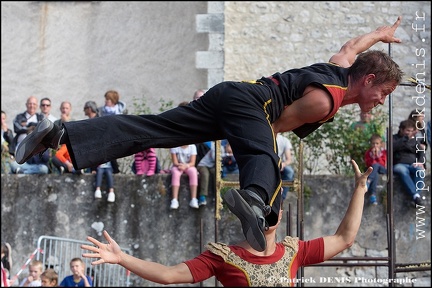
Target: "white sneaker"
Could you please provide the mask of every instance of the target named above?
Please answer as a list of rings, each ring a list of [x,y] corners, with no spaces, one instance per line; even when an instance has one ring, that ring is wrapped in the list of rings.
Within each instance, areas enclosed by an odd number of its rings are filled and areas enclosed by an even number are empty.
[[[97,199],[98,199],[102,198],[101,191],[102,190],[98,189],[95,191],[94,197]]]
[[[171,202],[170,209],[178,209],[179,207],[179,203],[177,199],[172,199]]]
[[[190,207],[198,209],[199,207],[198,201],[197,198],[193,198],[193,200],[192,198],[189,204]]]
[[[115,196],[114,192],[109,192],[108,195],[107,201],[110,202],[115,202]]]

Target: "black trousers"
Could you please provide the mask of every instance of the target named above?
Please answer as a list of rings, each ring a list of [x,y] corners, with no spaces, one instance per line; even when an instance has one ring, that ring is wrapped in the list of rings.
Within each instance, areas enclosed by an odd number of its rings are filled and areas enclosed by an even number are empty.
[[[267,199],[262,199],[268,204],[272,206],[272,212],[267,219],[270,225],[276,225],[280,208],[281,192],[280,160],[277,154],[277,146],[271,123],[279,114],[282,108],[275,104],[280,102],[277,86],[259,82],[250,83],[244,82],[223,82],[208,90],[205,95],[185,106],[180,106],[156,115],[117,115],[63,123],[69,138],[68,147],[74,166],[78,169],[96,166],[101,163],[131,155],[149,148],[168,148],[214,140],[227,139],[231,145],[238,164],[240,173],[239,177],[241,189],[254,185],[264,188],[267,193]]]

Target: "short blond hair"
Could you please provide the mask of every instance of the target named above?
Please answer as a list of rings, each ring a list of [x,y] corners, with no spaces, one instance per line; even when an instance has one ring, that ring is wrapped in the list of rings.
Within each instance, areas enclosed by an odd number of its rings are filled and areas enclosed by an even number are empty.
[[[84,267],[85,265],[85,264],[83,260],[81,258],[77,257],[75,258],[73,258],[70,262],[71,265],[73,262],[80,262]]]
[[[55,286],[57,286],[58,282],[58,273],[53,269],[47,269],[41,274],[41,278],[44,277],[48,278],[50,283],[54,281],[55,283],[54,287]]]
[[[43,263],[41,261],[37,260],[32,260],[29,265],[29,269],[31,267],[39,267],[41,272],[42,270],[43,272]]]

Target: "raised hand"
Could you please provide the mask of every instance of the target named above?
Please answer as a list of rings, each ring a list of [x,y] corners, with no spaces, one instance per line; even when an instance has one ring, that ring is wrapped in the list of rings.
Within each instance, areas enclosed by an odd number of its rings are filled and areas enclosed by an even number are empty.
[[[89,235],[86,239],[91,242],[97,247],[83,244],[81,248],[95,253],[86,253],[82,254],[82,257],[87,258],[98,258],[98,260],[92,262],[91,265],[97,265],[105,263],[115,264],[119,264],[121,260],[121,256],[122,252],[120,247],[110,236],[107,231],[103,230],[103,234],[105,238],[108,242],[108,244],[104,244]]]
[[[394,37],[394,34],[399,25],[400,25],[402,17],[400,15],[392,26],[382,26],[376,29],[376,32],[378,32],[382,35],[380,40],[385,43],[401,43],[401,39]]]
[[[361,173],[361,172],[355,160],[351,160],[351,163],[353,167],[355,174],[355,178],[356,186],[360,187],[364,187],[366,193],[367,191],[367,184],[366,186],[368,176],[370,175],[374,168],[370,167],[365,171],[367,172]]]

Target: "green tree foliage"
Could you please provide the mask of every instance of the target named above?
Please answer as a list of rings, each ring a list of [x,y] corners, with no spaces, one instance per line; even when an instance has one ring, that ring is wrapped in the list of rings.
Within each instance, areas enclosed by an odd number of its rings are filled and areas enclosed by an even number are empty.
[[[134,108],[134,112],[133,113],[134,115],[155,114],[152,110],[147,104],[146,101],[146,97],[142,96],[144,97],[139,98],[135,97],[133,98],[133,102],[132,104]],[[163,99],[159,99],[159,105],[158,112],[163,112],[172,108],[173,108],[173,101],[167,101]]]

